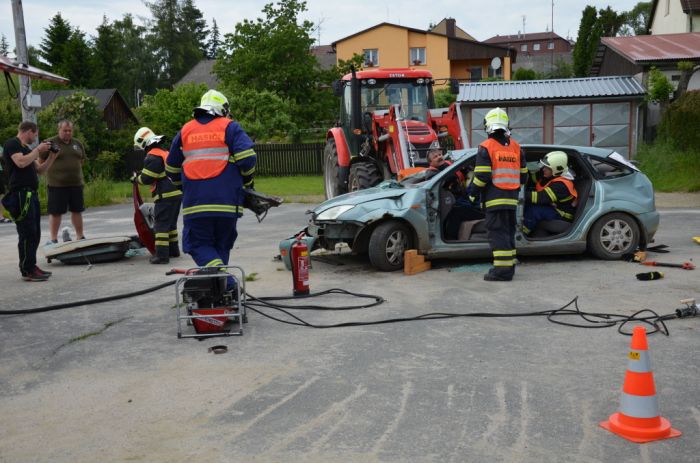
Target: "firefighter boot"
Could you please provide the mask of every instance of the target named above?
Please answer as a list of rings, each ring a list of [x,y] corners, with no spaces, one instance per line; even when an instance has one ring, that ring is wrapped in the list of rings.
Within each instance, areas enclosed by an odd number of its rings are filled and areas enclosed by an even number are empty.
[[[169,247],[169,257],[180,257],[180,252],[179,247],[177,242],[170,242]]]
[[[164,245],[156,245],[156,255],[151,257],[149,260],[151,264],[169,264],[169,245],[162,246]]]
[[[513,277],[514,272],[500,272],[494,268],[491,268],[488,273],[485,274],[483,278],[486,281],[511,281]]]

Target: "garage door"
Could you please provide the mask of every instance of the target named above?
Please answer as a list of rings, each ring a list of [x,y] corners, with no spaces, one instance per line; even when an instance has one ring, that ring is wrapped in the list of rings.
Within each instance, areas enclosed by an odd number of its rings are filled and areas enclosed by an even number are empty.
[[[601,103],[597,104],[571,105],[554,105],[554,144],[593,146],[614,149],[624,156],[629,157],[630,145],[630,103]]]
[[[544,143],[544,106],[528,106],[526,107],[509,107],[505,108],[509,116],[511,131],[513,138],[521,144],[534,143]],[[471,132],[470,134],[471,146],[476,146],[486,139],[486,134],[483,123],[486,113],[493,108],[473,108],[471,114]]]

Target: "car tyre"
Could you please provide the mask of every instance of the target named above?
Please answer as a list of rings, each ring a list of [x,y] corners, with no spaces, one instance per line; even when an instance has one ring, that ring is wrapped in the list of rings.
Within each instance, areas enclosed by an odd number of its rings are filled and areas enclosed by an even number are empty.
[[[403,268],[404,262],[404,252],[412,247],[413,238],[409,228],[403,223],[396,221],[390,221],[379,224],[371,234],[368,246],[368,256],[371,264],[376,268],[382,271],[394,271]]]
[[[326,199],[330,199],[346,192],[344,184],[342,186],[339,176],[339,169],[337,149],[336,143],[334,139],[329,139],[324,149],[324,187]]]
[[[602,217],[594,224],[589,233],[588,238],[588,247],[590,252],[596,257],[603,260],[617,260],[621,259],[623,255],[634,252],[638,248],[640,237],[640,230],[638,225],[632,217],[623,213],[612,213]]]
[[[362,163],[357,163],[351,166],[349,174],[349,191],[356,191],[372,187],[380,183],[383,179],[383,175],[378,166],[371,162],[360,162]]]

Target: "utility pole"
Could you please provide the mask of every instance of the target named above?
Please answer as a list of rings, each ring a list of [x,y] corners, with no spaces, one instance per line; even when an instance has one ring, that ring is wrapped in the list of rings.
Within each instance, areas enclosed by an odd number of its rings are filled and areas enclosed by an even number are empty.
[[[17,62],[21,65],[28,65],[28,58],[24,20],[22,4],[22,0],[12,0],[12,5],[15,35],[16,53]],[[31,79],[23,75],[19,75],[20,89],[20,102],[23,121],[37,122],[36,115],[34,108],[30,107],[32,95]]]
[[[551,5],[551,41],[552,45],[551,54],[550,73],[554,73],[554,49],[555,45],[554,34],[554,0],[552,0]]]

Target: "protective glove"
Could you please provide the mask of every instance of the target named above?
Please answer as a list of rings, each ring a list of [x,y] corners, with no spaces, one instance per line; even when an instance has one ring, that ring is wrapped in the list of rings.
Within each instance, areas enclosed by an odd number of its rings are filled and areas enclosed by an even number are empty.
[[[136,173],[133,173],[129,180],[133,183],[137,183],[137,181],[139,174],[135,172]]]

